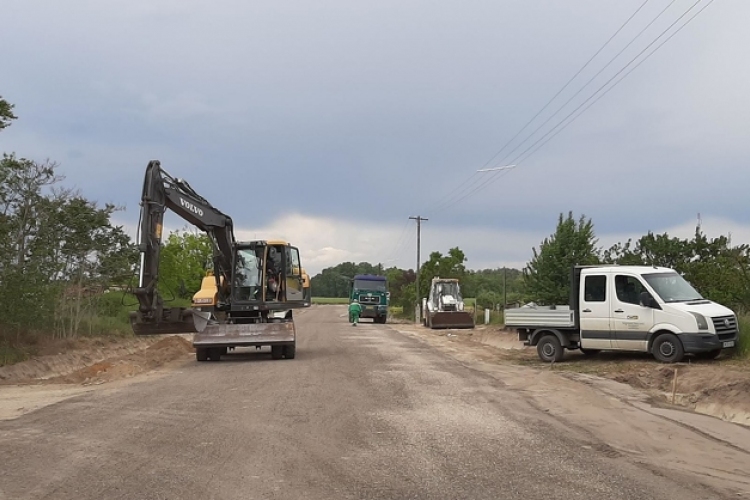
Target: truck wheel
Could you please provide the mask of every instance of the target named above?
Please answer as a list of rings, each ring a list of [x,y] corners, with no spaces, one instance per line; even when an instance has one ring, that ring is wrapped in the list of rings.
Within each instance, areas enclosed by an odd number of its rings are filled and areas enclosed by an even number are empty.
[[[271,347],[271,351],[272,359],[277,360],[282,359],[283,356],[284,346],[280,346],[274,345],[272,346]]]
[[[684,356],[684,350],[681,342],[678,337],[670,333],[668,334],[663,334],[657,337],[652,346],[652,355],[659,361],[665,363],[673,363],[680,362]]]
[[[284,358],[287,359],[294,359],[296,354],[296,345],[287,345],[289,346],[284,346],[283,350]]]
[[[549,334],[543,337],[537,344],[537,349],[540,359],[546,362],[558,362],[562,360],[564,355],[564,350],[558,338],[555,335]]]
[[[208,349],[204,348],[196,348],[196,360],[200,362],[207,361],[208,359]]]

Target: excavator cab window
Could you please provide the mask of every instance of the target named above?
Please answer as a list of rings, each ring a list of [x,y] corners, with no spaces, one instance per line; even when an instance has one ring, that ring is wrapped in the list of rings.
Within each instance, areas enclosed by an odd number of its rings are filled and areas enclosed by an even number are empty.
[[[258,255],[257,249],[253,248],[245,248],[237,250],[235,265],[235,281],[234,294],[236,300],[245,301],[259,300],[262,283],[261,279],[262,269],[262,254]]]
[[[284,249],[283,245],[270,245],[266,247],[265,276],[265,300],[270,301],[282,301],[284,297],[283,286],[283,273],[284,269],[283,265],[284,253]]]
[[[288,245],[286,248],[287,255],[286,256],[285,290],[287,302],[304,302],[304,295],[302,269],[300,261],[299,252],[297,248]]]

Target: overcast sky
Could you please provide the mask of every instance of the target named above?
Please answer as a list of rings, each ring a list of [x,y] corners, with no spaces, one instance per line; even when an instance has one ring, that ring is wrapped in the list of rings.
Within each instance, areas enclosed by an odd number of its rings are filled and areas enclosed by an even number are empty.
[[[559,123],[611,79],[615,82],[711,0],[702,0],[662,37],[653,41],[697,0],[609,0],[316,1],[66,0],[4,0],[0,6],[0,95],[16,105],[17,120],[0,135],[0,150],[35,159],[57,160],[69,186],[77,186],[86,197],[127,207],[116,219],[134,231],[144,170],[150,159],[159,159],[168,172],[182,178],[234,220],[241,238],[284,237],[301,247],[303,262],[312,273],[345,260],[383,262],[387,265],[414,267],[416,230],[410,214],[430,218],[423,225],[423,256],[458,245],[468,254],[468,267],[522,266],[542,239],[552,233],[560,211],[591,216],[602,245],[656,231],[689,237],[700,213],[705,231],[713,237],[731,232],[734,243],[750,243],[750,94],[747,89],[750,78],[750,1],[716,0],[624,80],[537,151]],[[540,115],[500,154],[495,156],[641,6],[641,10]],[[475,173],[479,168],[516,164],[516,168],[496,173]],[[174,214],[166,220],[173,229],[184,225]],[[625,66],[651,43],[651,47],[629,67]]]

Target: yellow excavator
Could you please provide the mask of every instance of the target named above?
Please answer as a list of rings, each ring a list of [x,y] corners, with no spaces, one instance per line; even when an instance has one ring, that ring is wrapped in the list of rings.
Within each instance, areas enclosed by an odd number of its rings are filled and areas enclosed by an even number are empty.
[[[197,361],[218,361],[229,349],[245,346],[270,346],[273,359],[294,359],[296,352],[296,332],[292,313],[294,309],[309,307],[310,301],[305,292],[306,279],[303,273],[298,249],[286,242],[260,240],[241,242],[235,241],[232,219],[213,206],[185,181],[172,176],[162,169],[159,160],[153,160],[147,165],[141,200],[141,210],[139,226],[139,242],[140,260],[138,285],[133,292],[138,300],[138,310],[129,314],[134,333],[139,336],[184,333],[192,333]],[[194,307],[166,307],[157,289],[163,220],[167,208],[207,234],[213,245],[213,279],[212,311],[204,311]]]

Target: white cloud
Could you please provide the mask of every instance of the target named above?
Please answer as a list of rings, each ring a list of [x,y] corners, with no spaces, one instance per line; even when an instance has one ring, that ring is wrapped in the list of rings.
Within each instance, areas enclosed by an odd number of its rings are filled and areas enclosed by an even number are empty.
[[[415,268],[416,259],[416,236],[413,221],[403,225],[363,223],[295,214],[289,214],[264,225],[250,228],[241,226],[235,230],[237,240],[272,239],[283,239],[300,248],[302,263],[312,276],[324,269],[346,261],[380,263],[387,267]],[[451,228],[434,224],[430,221],[423,224],[422,261],[426,261],[431,251],[447,252],[449,248],[458,246],[467,256],[469,269],[495,268],[505,266],[521,269],[532,255],[531,250],[554,231],[554,226],[547,231],[520,231],[474,227]],[[702,220],[702,230],[709,237],[731,235],[733,245],[750,242],[750,224],[741,224],[718,218],[709,217]],[[681,238],[693,238],[697,221],[687,221],[673,227],[656,227],[651,230],[658,234],[664,233]],[[599,246],[608,247],[615,243],[638,238],[645,233],[598,232]],[[177,222],[167,221],[165,234],[172,230],[184,227]],[[125,223],[127,233],[135,236],[135,225]]]

